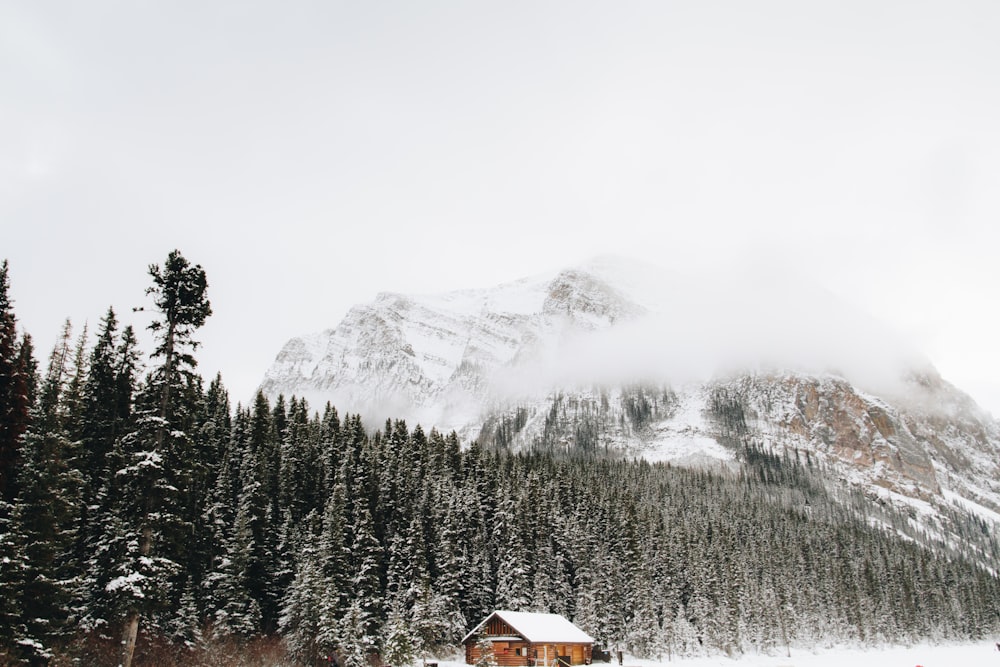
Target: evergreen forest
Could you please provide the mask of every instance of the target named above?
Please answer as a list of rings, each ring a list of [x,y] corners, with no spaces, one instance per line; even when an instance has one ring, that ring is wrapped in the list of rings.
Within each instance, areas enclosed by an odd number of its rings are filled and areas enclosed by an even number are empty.
[[[232,405],[220,376],[207,381],[197,373],[197,331],[212,314],[205,271],[174,250],[162,265],[150,265],[145,287],[155,349],[140,351],[135,332],[109,308],[93,332],[66,327],[44,365],[37,362],[30,336],[18,330],[7,262],[0,269],[0,665],[317,665],[334,652],[347,666],[412,664],[427,656],[455,656],[466,633],[495,608],[563,613],[606,647],[619,647],[638,657],[784,652],[790,647],[847,643],[863,645],[980,638],[1000,631],[1000,553],[990,527],[969,516],[959,537],[940,542],[917,530],[904,514],[829,483],[805,456],[773,451],[764,443],[739,443],[740,470],[696,470],[590,453],[512,452],[501,443],[460,443],[457,436],[392,419],[380,425],[363,424],[360,416],[289,397]]]

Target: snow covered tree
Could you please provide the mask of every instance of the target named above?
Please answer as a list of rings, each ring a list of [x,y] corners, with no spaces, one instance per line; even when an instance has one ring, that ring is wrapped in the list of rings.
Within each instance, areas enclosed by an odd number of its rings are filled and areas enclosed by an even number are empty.
[[[291,655],[306,664],[314,664],[319,654],[317,622],[320,614],[320,601],[322,580],[315,560],[303,555],[297,572],[289,591],[279,622],[279,628],[285,640]]]
[[[14,508],[14,525],[23,561],[19,596],[27,634],[20,641],[35,658],[49,658],[53,641],[62,634],[63,627],[71,614],[71,601],[80,567],[74,551],[80,513],[82,480],[76,443],[69,436],[67,423],[71,409],[65,399],[66,388],[72,383],[70,340],[70,324],[67,320],[61,339],[53,351],[39,401],[24,439],[22,464]]]
[[[159,316],[149,326],[158,341],[151,357],[159,363],[152,371],[141,397],[142,414],[138,418],[136,429],[125,440],[125,468],[120,469],[123,517],[132,535],[120,575],[107,584],[131,593],[125,620],[123,666],[131,666],[140,619],[169,610],[169,600],[178,599],[182,591],[176,590],[176,578],[183,572],[184,534],[188,533],[185,491],[190,488],[190,467],[191,435],[187,432],[196,397],[193,391],[196,384],[193,332],[202,326],[212,311],[206,295],[207,283],[204,270],[199,265],[192,265],[176,250],[169,254],[163,267],[152,264],[148,270],[154,284],[147,289]]]
[[[318,460],[320,476],[318,492],[318,498],[328,498],[337,482],[337,475],[340,469],[340,422],[337,410],[329,401],[324,408],[323,416],[320,423]]]
[[[496,601],[498,607],[513,610],[527,610],[531,603],[531,574],[526,566],[527,556],[520,524],[512,498],[508,495],[502,499],[497,512],[497,520],[493,531],[499,548]]]
[[[381,651],[381,657],[387,663],[394,666],[404,666],[412,663],[417,653],[414,643],[413,632],[409,624],[407,612],[398,603],[391,606],[386,623],[382,626]]]
[[[497,667],[498,664],[495,656],[493,643],[489,638],[485,637],[476,642],[479,656],[475,663],[475,667]]]
[[[181,591],[178,607],[165,624],[165,630],[168,637],[175,642],[181,644],[189,650],[195,649],[202,640],[201,624],[194,592],[189,578],[185,578],[183,584],[179,586]]]
[[[355,536],[352,552],[352,560],[355,566],[352,588],[357,608],[353,610],[354,622],[351,628],[351,640],[373,650],[377,646],[380,626],[383,620],[383,591],[380,579],[382,556],[382,548],[375,535],[370,513],[366,503],[362,502],[357,506],[353,529]]]
[[[410,626],[415,640],[415,646],[423,656],[427,656],[446,652],[460,641],[465,631],[465,621],[458,606],[458,599],[447,596],[435,590],[428,585],[418,591],[410,616]]]
[[[343,483],[336,483],[324,509],[322,531],[319,544],[319,556],[324,579],[325,591],[322,602],[322,625],[320,629],[321,642],[329,646],[336,646],[339,642],[336,623],[346,608],[350,592],[351,574],[349,567],[349,552],[347,546],[347,519]]]
[[[156,342],[152,372],[137,386],[139,360],[131,328],[118,335],[114,311],[108,310],[89,358],[83,340],[72,354],[66,337],[41,387],[39,405],[19,417],[24,429],[0,460],[6,491],[0,506],[0,664],[27,656],[37,660],[108,641],[124,622],[130,652],[140,624],[162,646],[172,641],[177,660],[212,662],[196,653],[207,644],[244,646],[279,631],[296,660],[307,662],[334,651],[350,665],[366,666],[375,653],[397,665],[449,649],[469,627],[497,606],[562,613],[598,639],[645,656],[787,650],[792,646],[833,641],[873,642],[971,638],[1000,630],[1000,579],[995,575],[1000,548],[986,523],[968,516],[944,552],[924,547],[905,516],[866,501],[834,498],[789,456],[747,449],[746,472],[731,474],[585,456],[515,453],[472,445],[462,453],[457,438],[392,420],[370,437],[356,414],[340,419],[332,405],[312,416],[304,399],[279,397],[272,408],[263,393],[233,416],[220,377],[205,392],[195,372],[191,335],[208,315],[203,273],[174,252],[163,269],[152,267]],[[0,389],[19,381],[21,398],[36,394],[29,338],[16,345],[15,332],[0,341]],[[0,284],[0,321],[13,333],[4,267]],[[12,413],[0,410],[0,436],[11,433]],[[654,406],[632,405],[638,422]],[[85,654],[66,657],[95,665]],[[200,637],[207,620],[214,634]]]
[[[0,589],[3,593],[0,597],[0,664],[13,661],[20,652],[15,640],[26,636],[27,632],[23,619],[21,592],[22,577],[25,564],[20,542],[13,529],[13,520],[7,515],[0,514]]]
[[[0,502],[12,502],[16,493],[16,471],[21,440],[30,420],[29,412],[34,400],[34,362],[31,356],[31,340],[25,336],[18,342],[16,318],[13,309],[13,303],[9,295],[8,261],[4,260],[0,267]]]
[[[256,510],[262,513],[253,525],[257,554],[255,567],[250,570],[248,585],[251,596],[258,600],[261,608],[263,633],[274,632],[277,627],[283,596],[294,575],[295,565],[287,560],[279,539],[283,532],[284,515],[279,493],[281,461],[281,445],[284,435],[286,416],[284,400],[280,395],[273,410],[263,392],[258,392],[247,414],[247,453],[255,458],[257,468],[253,475],[259,486],[256,498],[264,504]],[[250,471],[241,465],[240,474],[245,480]]]
[[[661,629],[657,622],[657,613],[649,592],[652,587],[647,584],[641,587],[648,594],[639,596],[639,603],[635,609],[631,623],[626,627],[625,644],[629,652],[639,657],[646,658],[659,658],[662,652],[662,644]]]
[[[76,544],[76,558],[84,569],[76,595],[82,604],[76,618],[84,627],[93,628],[97,618],[105,618],[107,610],[102,607],[99,601],[103,594],[95,590],[99,568],[95,567],[97,554],[102,551],[102,541],[110,524],[107,520],[115,484],[113,473],[119,468],[112,463],[117,439],[129,429],[134,390],[139,367],[139,356],[133,331],[128,326],[119,337],[117,316],[110,307],[102,321],[95,345],[90,352],[87,370],[79,389],[79,410],[72,429],[79,442],[80,465],[83,502],[80,509],[80,522]]]
[[[8,263],[5,259],[0,266],[0,661],[17,650],[14,644],[16,638],[24,636],[23,615],[19,594],[24,556],[16,538],[12,504],[17,494],[17,482],[23,436],[30,422],[30,410],[34,403],[36,366],[30,337],[25,333],[18,341],[17,324],[9,291],[10,286]]]
[[[134,387],[137,359],[134,349],[129,352],[127,359],[119,359],[117,355],[125,350],[117,349],[118,321],[113,309],[109,308],[104,318],[95,344],[90,354],[88,371],[82,386],[81,397],[82,408],[76,428],[80,442],[84,489],[84,496],[92,500],[108,482],[107,460],[116,440],[122,433],[131,410],[131,403]],[[128,397],[122,397],[118,394],[125,387]],[[127,375],[123,384],[118,376],[123,373]],[[83,519],[89,523],[89,507]]]
[[[130,326],[124,329],[119,341],[114,341],[112,321],[106,320],[91,356],[88,378],[84,385],[83,398],[86,408],[79,426],[84,473],[85,503],[82,531],[82,560],[86,568],[77,594],[82,603],[79,615],[80,626],[85,630],[103,633],[122,616],[123,612],[118,606],[120,595],[105,588],[116,575],[111,573],[120,566],[126,552],[125,521],[120,511],[122,507],[121,480],[116,472],[124,468],[124,455],[121,446],[121,436],[130,432],[134,398],[140,361],[134,332]]]
[[[237,494],[240,440],[245,423],[242,408],[238,406],[231,438],[222,457],[220,468],[211,499],[204,511],[203,522],[209,531],[213,553],[209,569],[204,581],[205,597],[205,611],[213,631],[228,632],[228,622],[219,616],[228,613],[223,611],[229,603],[235,568],[230,554],[236,513],[236,498]]]
[[[318,431],[310,421],[307,402],[303,399],[298,400],[293,397],[289,406],[289,421],[281,449],[279,484],[278,492],[282,508],[291,512],[292,521],[298,522],[319,504],[316,492],[319,469],[317,465]]]
[[[231,483],[228,465],[219,476],[220,483],[217,487],[217,502],[212,520],[220,547],[215,566],[209,576],[212,589],[215,629],[223,633],[250,637],[260,632],[261,624],[260,600],[253,594],[261,592],[250,585],[259,566],[258,524],[262,519],[262,503],[259,497],[260,484],[256,480],[256,458],[249,452],[241,462],[242,487],[238,496],[235,514],[226,506],[222,494]]]

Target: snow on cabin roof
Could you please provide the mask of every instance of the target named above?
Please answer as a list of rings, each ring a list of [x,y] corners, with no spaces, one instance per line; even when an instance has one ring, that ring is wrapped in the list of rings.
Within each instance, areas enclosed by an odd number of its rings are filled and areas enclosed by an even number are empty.
[[[488,616],[481,622],[463,639],[463,643],[472,636],[494,616],[500,618],[527,640],[532,643],[591,643],[595,640],[560,614],[521,612],[505,610],[498,610]]]

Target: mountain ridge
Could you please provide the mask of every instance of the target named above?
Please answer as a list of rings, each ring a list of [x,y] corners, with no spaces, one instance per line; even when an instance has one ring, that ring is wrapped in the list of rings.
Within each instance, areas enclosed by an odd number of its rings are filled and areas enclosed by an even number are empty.
[[[989,513],[1000,511],[999,428],[996,421],[882,326],[815,285],[776,276],[720,277],[700,282],[658,268],[604,256],[575,267],[483,288],[427,296],[380,292],[373,302],[353,307],[336,328],[288,341],[260,386],[268,397],[295,394],[318,406],[328,401],[378,420],[388,414],[460,434],[461,438],[517,448],[584,448],[672,462],[732,465],[741,443],[756,442],[774,448],[809,452],[846,481],[906,502],[948,504],[951,493]]]

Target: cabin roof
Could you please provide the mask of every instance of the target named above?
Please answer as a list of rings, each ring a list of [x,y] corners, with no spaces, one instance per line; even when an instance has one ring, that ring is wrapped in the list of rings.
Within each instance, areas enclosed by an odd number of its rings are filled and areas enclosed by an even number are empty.
[[[479,631],[489,620],[495,616],[501,619],[529,642],[534,643],[593,643],[594,639],[564,617],[558,614],[523,612],[518,612],[506,610],[497,610],[488,616],[482,621],[463,639],[463,643]]]

